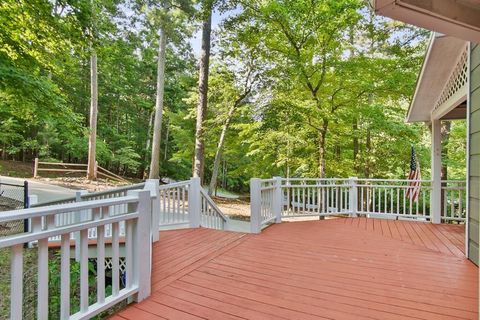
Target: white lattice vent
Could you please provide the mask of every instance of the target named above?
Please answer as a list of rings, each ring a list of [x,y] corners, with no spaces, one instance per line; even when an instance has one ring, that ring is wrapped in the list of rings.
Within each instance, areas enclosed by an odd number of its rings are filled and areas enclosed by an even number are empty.
[[[125,272],[126,268],[126,263],[125,258],[119,258],[119,264],[120,272],[123,273]],[[109,257],[105,257],[105,269],[112,269],[113,265],[112,262],[112,258]],[[97,260],[95,257],[93,260],[95,263],[96,265]]]
[[[446,102],[460,90],[461,90],[467,85],[468,77],[468,45],[463,51],[453,71],[450,76],[448,81],[445,86],[440,97],[435,106],[435,110],[440,106]]]

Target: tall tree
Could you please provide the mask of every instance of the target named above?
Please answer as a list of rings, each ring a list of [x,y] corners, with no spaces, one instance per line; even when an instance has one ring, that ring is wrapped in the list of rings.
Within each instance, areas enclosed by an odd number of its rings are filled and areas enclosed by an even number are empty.
[[[96,174],[95,170],[96,162],[96,150],[97,128],[98,97],[98,83],[97,60],[97,56],[95,51],[92,47],[92,52],[90,61],[91,85],[91,98],[89,128],[90,132],[89,133],[88,158],[87,174],[87,178],[90,180],[96,179]]]
[[[159,41],[157,59],[157,76],[156,93],[155,112],[153,134],[149,179],[158,179],[160,175],[160,161],[161,145],[162,123],[164,108],[165,82],[165,67],[166,61],[167,39],[183,38],[175,34],[178,28],[178,24],[184,22],[185,14],[190,15],[193,13],[192,2],[189,0],[162,0],[158,9],[150,12],[154,14],[154,25],[158,25]],[[151,5],[157,5],[153,1]],[[185,36],[189,35],[186,32]]]
[[[91,44],[90,71],[90,88],[91,86],[90,95],[91,93],[90,101],[89,131],[88,154],[87,173],[87,177],[90,181],[96,179],[96,150],[97,128],[98,99],[98,80],[97,59],[97,55],[95,49],[96,34],[95,17],[95,0],[91,0],[91,26],[90,30]]]
[[[157,76],[156,95],[155,110],[153,134],[152,145],[152,150],[149,177],[151,179],[158,179],[160,171],[160,163],[161,135],[163,111],[163,104],[165,88],[165,70],[166,32],[164,23],[160,23],[159,32],[158,61],[157,64]]]
[[[203,7],[201,12],[202,16],[202,31],[201,52],[199,70],[199,82],[198,86],[199,96],[196,115],[195,149],[193,172],[193,177],[199,177],[203,183],[204,175],[204,148],[204,121],[207,109],[208,97],[208,85],[211,43],[212,16],[213,4],[213,0],[203,0]]]
[[[251,94],[253,87],[257,78],[254,72],[254,67],[251,62],[247,67],[246,73],[241,75],[244,75],[242,86],[241,88],[235,88],[235,76],[233,76],[233,72],[227,72],[227,77],[232,82],[228,84],[228,80],[222,77],[220,83],[217,89],[221,90],[223,93],[223,102],[230,104],[223,124],[221,130],[214,158],[211,178],[208,190],[209,195],[212,195],[216,189],[217,185],[218,172],[219,170],[225,143],[227,132],[230,126],[234,114],[239,107],[244,103],[246,98]]]

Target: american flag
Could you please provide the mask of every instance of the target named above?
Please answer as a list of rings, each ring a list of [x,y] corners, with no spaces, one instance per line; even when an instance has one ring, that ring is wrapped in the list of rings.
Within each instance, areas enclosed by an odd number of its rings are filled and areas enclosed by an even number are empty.
[[[413,145],[411,148],[410,171],[409,170],[408,181],[409,179],[408,186],[406,196],[413,201],[418,201],[418,197],[420,190],[421,186],[421,182],[418,180],[421,180],[421,176],[420,167],[417,161],[416,155]]]

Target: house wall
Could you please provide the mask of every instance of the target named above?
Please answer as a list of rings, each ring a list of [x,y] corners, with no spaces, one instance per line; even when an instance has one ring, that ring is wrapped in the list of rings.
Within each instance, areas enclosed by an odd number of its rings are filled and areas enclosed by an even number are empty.
[[[469,219],[468,236],[469,246],[468,244],[469,257],[475,264],[479,265],[479,232],[480,220],[479,216],[480,206],[480,45],[471,43],[470,68],[470,84],[469,115],[469,150],[468,154],[469,158],[469,188],[468,192],[469,202]]]

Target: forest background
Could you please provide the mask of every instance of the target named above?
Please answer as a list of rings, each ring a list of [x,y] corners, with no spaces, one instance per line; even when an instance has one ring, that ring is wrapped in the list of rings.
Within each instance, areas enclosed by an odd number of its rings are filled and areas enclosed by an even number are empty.
[[[96,157],[100,165],[122,175],[140,179],[149,175],[159,77],[165,81],[158,161],[160,177],[181,180],[188,179],[195,168],[196,140],[203,139],[202,176],[205,185],[213,180],[226,189],[239,192],[247,191],[251,177],[332,177],[405,178],[409,168],[411,145],[415,147],[424,178],[429,179],[430,155],[430,133],[428,125],[404,123],[430,35],[426,31],[373,15],[366,2],[358,0],[204,0],[198,1],[184,0],[5,0],[0,3],[0,156],[3,160],[32,161],[36,156],[45,161],[87,163],[90,128],[92,54],[97,58],[98,95]],[[463,179],[465,174],[466,125],[464,121],[442,122],[443,166],[444,179]],[[199,84],[201,58],[194,39],[213,15],[214,22],[211,36],[205,113],[202,117],[200,134],[196,127],[200,95]],[[165,72],[158,76],[159,46],[165,38]]]

